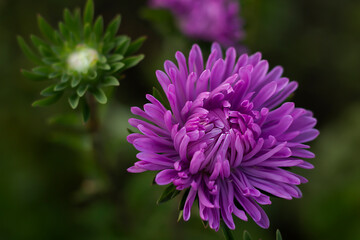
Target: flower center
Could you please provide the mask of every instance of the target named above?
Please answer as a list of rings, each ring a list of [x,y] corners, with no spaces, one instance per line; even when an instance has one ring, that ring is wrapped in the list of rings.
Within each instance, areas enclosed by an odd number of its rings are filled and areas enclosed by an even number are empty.
[[[77,50],[72,53],[68,56],[67,61],[68,69],[79,73],[86,74],[91,68],[95,66],[99,58],[98,52],[94,49],[86,47],[82,45],[77,46]]]
[[[189,170],[193,174],[203,170],[209,174],[209,178],[215,180],[218,176],[227,177],[230,175],[231,168],[239,166],[244,155],[254,149],[261,132],[259,125],[256,123],[260,120],[258,111],[253,111],[253,104],[245,100],[241,104],[237,110],[232,110],[231,106],[219,107],[212,109],[199,108],[198,114],[194,113],[185,123],[187,135],[190,136],[189,151],[191,158]]]

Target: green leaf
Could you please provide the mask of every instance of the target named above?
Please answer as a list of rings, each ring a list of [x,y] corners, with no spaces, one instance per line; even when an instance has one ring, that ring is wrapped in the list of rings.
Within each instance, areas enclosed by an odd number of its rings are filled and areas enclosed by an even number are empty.
[[[118,86],[120,85],[119,81],[114,77],[112,76],[109,76],[105,77],[105,78],[102,84],[104,86]]]
[[[225,223],[221,220],[221,227],[222,229],[226,240],[234,240],[234,238],[231,231]]]
[[[87,40],[89,40],[92,32],[91,27],[92,26],[88,23],[86,23],[84,27],[84,38]]]
[[[160,204],[168,201],[172,199],[177,196],[180,192],[181,191],[177,190],[175,185],[171,184],[165,189],[160,197],[157,202],[157,204]]]
[[[117,46],[115,50],[115,53],[123,55],[125,54],[129,46],[130,46],[131,40],[129,37],[125,36],[121,36],[117,37],[117,42],[116,46]]]
[[[48,79],[53,79],[61,76],[61,73],[59,72],[53,71],[55,72],[51,72],[48,77],[50,78]]]
[[[86,92],[88,88],[88,85],[87,84],[84,84],[80,85],[77,89],[77,95],[80,97],[84,96],[84,95]]]
[[[41,46],[46,48],[50,49],[48,44],[45,41],[34,35],[31,35],[30,38],[34,46],[38,48]]]
[[[97,68],[104,70],[110,70],[111,68],[109,64],[101,64],[97,66],[99,67]]]
[[[40,58],[34,53],[25,41],[21,36],[18,36],[17,39],[18,43],[20,46],[20,47],[27,58],[35,63],[40,64],[42,64],[42,62]]]
[[[166,96],[165,95],[162,91],[160,92],[157,88],[153,87],[153,96],[162,103],[163,106],[167,109],[171,109],[171,108]]]
[[[52,71],[50,67],[46,66],[39,66],[32,69],[32,71],[33,73],[44,76],[48,77],[51,72],[52,74]]]
[[[73,94],[72,96],[68,98],[69,103],[72,109],[76,109],[79,103],[79,101],[80,97],[76,94]]]
[[[85,124],[89,119],[90,117],[90,109],[86,101],[84,101],[84,104],[82,110],[83,120]]]
[[[121,16],[119,15],[117,15],[110,23],[107,28],[105,35],[106,37],[107,33],[110,37],[110,39],[115,37],[116,34],[119,28],[121,21]]]
[[[107,102],[107,98],[105,94],[102,89],[98,88],[94,88],[96,89],[92,89],[91,92],[94,96],[97,101],[102,104],[106,104]]]
[[[94,4],[92,0],[88,0],[84,9],[83,17],[83,21],[84,23],[88,23],[91,24],[93,20],[94,12]]]
[[[60,83],[55,85],[54,90],[55,91],[59,92],[62,91],[67,87],[68,83],[66,82],[62,83]]]
[[[40,92],[40,95],[45,96],[45,97],[52,96],[56,94],[58,94],[58,93],[54,91],[54,86],[56,85],[51,85],[53,86],[50,86],[44,89]]]
[[[63,16],[65,24],[68,28],[68,29],[72,29],[73,23],[74,25],[74,20],[72,15],[71,12],[67,9],[65,9],[64,12]]]
[[[40,74],[32,72],[22,69],[21,72],[25,77],[35,81],[41,81],[48,80],[48,76],[43,74]]]
[[[82,22],[81,16],[81,12],[79,8],[78,8],[74,10],[74,28],[77,30],[81,30]],[[79,33],[78,31],[77,33]]]
[[[60,32],[65,39],[69,39],[70,37],[70,31],[66,25],[62,22],[59,22],[58,26],[60,31]]]
[[[183,210],[186,200],[190,191],[190,188],[186,189],[179,204],[179,210]]]
[[[81,77],[79,76],[73,76],[71,82],[71,87],[73,87],[73,88],[77,86],[77,84],[78,86],[81,80]]]
[[[32,104],[33,107],[39,106],[43,107],[41,106],[47,106],[52,104],[58,101],[62,95],[63,94],[55,94],[57,95],[50,96],[46,98],[41,99],[34,102]]]
[[[276,240],[282,240],[282,237],[279,229],[277,229],[276,234]]]
[[[38,51],[39,49],[40,54],[45,57],[53,57],[53,52],[48,48],[43,46],[39,46]]]
[[[128,133],[131,134],[135,133],[135,132],[128,128],[127,129]]]
[[[112,70],[110,73],[111,74],[118,72],[119,70],[124,68],[125,66],[126,65],[122,62],[115,62],[117,63],[113,63],[111,66]]]
[[[208,226],[208,221],[202,220],[201,220],[204,228],[207,228]]]
[[[53,57],[45,57],[43,58],[42,59],[42,60],[45,64],[50,65],[58,63],[59,60],[57,58]]]
[[[97,76],[97,71],[94,69],[90,69],[87,75],[88,79],[95,79]]]
[[[54,31],[53,29],[46,21],[41,15],[38,15],[38,25],[41,32],[46,39],[52,42],[56,42],[55,37]]]
[[[180,222],[183,217],[183,210],[180,210],[179,213],[178,217],[177,222]]]
[[[64,73],[62,76],[60,81],[63,82],[67,82],[70,78],[70,76],[69,75]]]
[[[147,38],[148,37],[144,36],[142,37],[141,37],[136,40],[130,44],[126,52],[126,56],[132,55],[133,54],[138,51],[143,44],[144,42]]]
[[[104,25],[103,18],[102,16],[99,16],[96,21],[94,25],[94,32],[97,40],[100,40],[103,33],[103,29]]]
[[[246,229],[243,234],[243,240],[252,240],[251,236],[250,235],[248,231],[247,233]]]
[[[108,60],[110,63],[115,62],[117,62],[123,59],[124,57],[123,55],[119,54],[115,54],[111,55],[108,59]]]
[[[138,55],[125,58],[122,62],[125,64],[125,69],[126,69],[136,66],[140,61],[144,59],[144,55],[142,54],[140,55]]]

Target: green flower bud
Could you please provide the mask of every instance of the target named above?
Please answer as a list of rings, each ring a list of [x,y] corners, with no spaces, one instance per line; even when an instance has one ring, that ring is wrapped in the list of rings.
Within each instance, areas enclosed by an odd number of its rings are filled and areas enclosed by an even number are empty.
[[[93,19],[94,7],[92,0],[88,0],[82,15],[78,9],[71,13],[67,8],[64,12],[64,20],[59,23],[57,30],[53,29],[40,15],[38,18],[38,23],[43,39],[33,35],[31,37],[31,42],[36,51],[26,43],[22,37],[18,37],[19,44],[25,55],[33,62],[37,65],[30,71],[26,70],[22,70],[23,75],[35,81],[50,80],[52,84],[39,93],[46,98],[34,102],[32,106],[46,106],[55,102],[60,99],[62,95],[67,95],[70,106],[74,109],[82,102],[86,103],[84,97],[87,92],[93,95],[98,102],[103,104],[107,102],[107,98],[103,90],[106,87],[119,85],[118,78],[123,71],[136,65],[143,59],[143,55],[134,55],[144,42],[145,37],[142,37],[132,42],[130,38],[124,35],[116,36],[121,22],[120,16],[115,17],[105,29],[103,19],[100,15],[95,21]]]

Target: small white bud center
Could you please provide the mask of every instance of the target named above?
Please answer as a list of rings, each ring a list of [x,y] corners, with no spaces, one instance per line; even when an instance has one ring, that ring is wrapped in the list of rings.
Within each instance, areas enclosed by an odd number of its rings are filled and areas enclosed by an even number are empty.
[[[91,48],[82,47],[77,50],[69,55],[67,61],[68,69],[75,71],[79,73],[87,73],[91,67],[93,67],[97,62],[99,58],[98,53],[97,51]]]

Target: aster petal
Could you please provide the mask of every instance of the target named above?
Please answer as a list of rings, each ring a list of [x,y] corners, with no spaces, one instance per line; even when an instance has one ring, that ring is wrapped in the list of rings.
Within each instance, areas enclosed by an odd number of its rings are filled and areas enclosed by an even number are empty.
[[[176,171],[172,169],[165,169],[157,174],[155,178],[155,182],[159,185],[166,185],[172,182],[177,176],[177,171]]]

